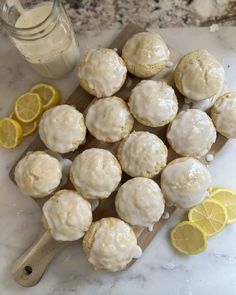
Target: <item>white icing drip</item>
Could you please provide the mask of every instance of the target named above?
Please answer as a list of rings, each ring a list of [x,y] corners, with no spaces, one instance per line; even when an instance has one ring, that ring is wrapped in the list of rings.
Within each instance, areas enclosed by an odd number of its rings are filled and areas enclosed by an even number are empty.
[[[189,98],[196,101],[206,99],[211,97],[215,95],[222,87],[224,80],[224,69],[220,63],[206,50],[202,50],[201,55],[197,58],[192,58],[185,66],[182,73],[182,86],[184,95]]]
[[[151,177],[155,174],[158,174],[161,169],[166,165],[167,157],[167,149],[162,140],[152,133],[139,131],[140,132],[133,132],[122,142],[122,146],[119,148],[118,155],[122,168],[126,173],[133,177],[138,176]]]
[[[91,206],[93,212],[94,211],[96,210],[96,209],[99,205],[99,200],[88,200]]]
[[[213,110],[215,114],[214,121],[214,123],[218,132],[222,134],[228,138],[236,138],[236,92],[229,92],[231,93],[227,93],[218,99],[214,105]]]
[[[174,64],[172,61],[167,61],[166,63],[166,67],[169,68],[173,68]]]
[[[138,33],[134,35],[128,40],[124,46],[122,51],[122,55],[129,63],[133,64],[150,65],[157,64],[163,61],[167,61],[169,57],[169,52],[168,48],[166,44],[159,34],[152,32],[141,32],[143,33]]]
[[[77,192],[69,190],[61,190],[56,193],[53,197],[44,203],[43,210],[44,217],[45,217],[52,236],[55,240],[64,241],[72,241],[80,239],[85,233],[88,229],[92,222],[92,215],[91,206],[88,201],[82,198]]]
[[[96,269],[105,269],[109,271],[114,272],[119,271],[125,268],[130,261],[134,258],[140,257],[141,249],[138,247],[136,238],[129,225],[118,219],[116,223],[112,225],[109,224],[106,218],[99,221],[100,225],[95,234],[93,243],[88,258],[89,262],[93,264]]]
[[[211,176],[209,172],[205,166],[198,161],[192,158],[180,158],[167,165],[167,166],[163,171],[161,179],[161,187],[165,197],[168,201],[172,202],[177,206],[181,208],[190,208],[202,202],[204,198],[208,195],[208,189],[211,184]]]
[[[174,120],[171,124],[167,134],[167,138],[172,148],[179,154],[186,156],[191,156],[200,158],[206,154],[210,149],[212,145],[216,140],[216,131],[212,121],[210,117],[204,112],[200,110],[194,109],[190,109],[187,111],[181,111]]]
[[[178,109],[178,103],[173,88],[163,81],[144,80],[139,83],[133,89],[128,103],[132,114],[138,119],[136,120],[141,120],[143,124],[155,127],[164,125],[169,123],[177,113]]]
[[[166,220],[169,219],[170,215],[169,212],[164,212],[162,216],[162,219]]]
[[[41,198],[50,194],[59,186],[62,176],[62,171],[60,163],[56,158],[51,156],[44,152],[39,151],[29,153],[22,159],[18,163],[15,169],[15,180],[18,186],[25,195]]]
[[[83,114],[82,114],[73,107],[68,105],[60,105],[46,111],[43,115],[40,121],[39,126],[39,134],[41,139],[47,147],[51,150],[55,152],[61,153],[65,153],[76,150],[80,144],[84,141],[86,134],[86,128],[84,122]]]
[[[74,160],[71,166],[71,173],[70,171],[71,180],[77,190],[81,193],[84,198],[93,199],[106,198],[115,190],[119,183],[121,179],[121,169],[119,164],[116,158],[107,150],[95,148],[91,148],[86,150],[77,156]]]
[[[149,224],[147,227],[148,231],[151,231],[149,232],[153,231],[154,224]]]
[[[133,258],[136,259],[140,258],[142,255],[142,251],[141,247],[137,245],[135,250]]]
[[[134,120],[128,109],[127,105],[122,98],[115,97],[111,97],[97,100],[96,102],[89,107],[86,117],[86,124],[88,129],[98,140],[105,141],[114,142],[118,141],[124,137],[128,135],[133,127]]]
[[[214,156],[211,154],[207,154],[206,157],[205,157],[208,162],[210,162],[214,160]]]
[[[155,223],[160,219],[164,211],[165,204],[164,203],[164,199],[161,191],[157,183],[150,179],[142,177],[137,177],[126,181],[119,189],[115,201],[116,209],[120,218],[132,225],[136,225],[150,228]]]
[[[114,50],[108,49],[101,49],[97,50],[93,49],[88,52],[80,64],[78,73],[79,79],[85,80],[91,89],[95,90],[97,97],[111,96],[115,91],[121,87],[125,80],[127,72],[126,68],[119,56]]]

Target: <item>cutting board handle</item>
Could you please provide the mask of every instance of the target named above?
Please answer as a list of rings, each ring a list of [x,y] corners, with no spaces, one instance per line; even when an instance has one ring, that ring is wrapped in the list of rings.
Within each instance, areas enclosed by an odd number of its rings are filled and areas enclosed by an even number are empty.
[[[33,286],[39,282],[47,267],[51,260],[55,257],[57,253],[65,247],[67,243],[65,242],[59,242],[54,240],[51,235],[49,231],[43,230],[35,241],[30,248],[19,257],[15,262],[11,270],[13,276],[16,282],[24,287],[28,287]]]

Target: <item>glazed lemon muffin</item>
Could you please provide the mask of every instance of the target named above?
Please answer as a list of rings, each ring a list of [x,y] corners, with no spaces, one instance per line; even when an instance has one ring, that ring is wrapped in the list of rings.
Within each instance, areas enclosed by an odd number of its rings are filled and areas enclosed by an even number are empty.
[[[236,138],[236,92],[228,92],[230,93],[226,93],[218,98],[215,103],[211,111],[211,116],[215,126],[218,132],[227,138]]]
[[[119,163],[115,157],[110,151],[102,149],[95,148],[91,148],[86,150],[77,156],[74,160],[71,166],[70,173],[70,179],[72,183],[76,189],[84,198],[89,199],[103,199],[108,197],[116,188],[120,182],[122,172]]]
[[[170,145],[175,152],[181,155],[194,157],[199,158],[205,155],[210,149],[212,145],[216,140],[216,131],[212,121],[210,117],[204,112],[200,110],[194,109],[190,109],[186,111],[181,111],[172,122],[169,127],[167,133],[167,138]]]
[[[74,241],[79,239],[84,236],[85,233],[89,228],[92,222],[92,212],[90,203],[79,195],[76,191],[70,190],[60,190],[53,195],[49,200],[45,202],[42,209],[43,213],[42,222],[45,228],[49,230],[53,238],[58,241]]]
[[[118,151],[118,158],[121,165],[123,171],[132,177],[136,177],[138,176],[150,178],[157,174],[166,166],[167,158],[168,151],[165,145],[159,137],[151,133],[143,131],[139,131],[137,132],[133,132],[122,141],[119,146]]]
[[[86,134],[86,126],[85,126],[83,114],[81,113],[72,106],[68,105],[60,105],[46,111],[43,115],[40,121],[39,126],[39,134],[41,139],[47,148],[55,152],[62,153],[67,153],[75,150],[84,142]]]
[[[127,69],[124,62],[115,51],[111,49],[102,48],[100,49],[95,49],[89,50],[85,56],[81,60],[79,65],[78,74],[80,86],[84,88],[88,93],[97,97],[104,97],[111,96],[119,90],[123,85],[125,81],[127,73]]]
[[[118,97],[114,96],[94,101],[96,102],[89,107],[86,117],[86,125],[90,133],[97,139],[106,142],[115,142],[120,140],[128,135],[131,131],[133,127],[134,120],[128,109],[127,105],[124,100]]]
[[[179,158],[169,163],[165,168],[162,173],[161,178],[161,186],[163,194],[167,201],[172,203],[178,207],[188,209],[196,205],[201,203],[208,194],[208,189],[211,184],[211,176],[207,168],[199,161],[193,158],[189,157],[182,157],[184,158]]]
[[[51,194],[59,185],[61,181],[62,175],[62,168],[60,163],[55,157],[51,156],[45,152],[41,151],[34,152],[29,152],[25,157],[20,160],[16,166],[14,173],[15,179],[17,185],[24,194],[30,196],[37,198],[42,198]]]
[[[223,66],[218,62],[214,56],[204,49],[199,49],[188,53],[181,58],[177,65],[175,70],[174,75],[175,84],[178,90],[185,96],[190,99],[194,101],[198,101],[203,100],[209,98],[213,96],[222,89],[224,81],[224,75],[225,75]]]
[[[103,269],[108,271],[113,272],[119,271],[125,269],[129,262],[134,258],[138,258],[141,256],[142,252],[141,248],[137,245],[137,240],[135,235],[131,227],[123,221],[119,219],[111,217],[107,217],[95,222],[91,226],[84,237],[83,242],[83,248],[88,258],[88,261],[94,266],[95,270]]]
[[[122,50],[122,57],[125,62],[129,72],[138,77],[143,78],[147,78],[153,76],[159,72],[165,67],[167,62],[169,58],[169,51],[167,46],[165,42],[159,34],[154,32],[142,32],[134,35],[126,42]]]
[[[163,126],[167,124],[173,120],[177,113],[178,109],[178,102],[175,94],[173,88],[163,81],[144,80],[137,84],[133,89],[130,96],[128,104],[131,112],[136,119],[138,121],[144,125],[154,127],[158,127]]]
[[[131,179],[121,185],[116,196],[115,202],[116,210],[120,218],[132,225],[136,225],[149,228],[160,219],[164,211],[165,205],[163,196],[160,188],[158,184],[154,181],[150,179],[142,177],[137,177],[132,179]]]

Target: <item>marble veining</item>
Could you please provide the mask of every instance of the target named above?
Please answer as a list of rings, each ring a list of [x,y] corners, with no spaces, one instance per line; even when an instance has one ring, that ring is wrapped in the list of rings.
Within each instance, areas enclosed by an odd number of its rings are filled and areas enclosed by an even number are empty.
[[[9,179],[8,174],[12,165],[35,136],[30,136],[21,147],[11,151],[0,149],[0,185],[1,189],[0,202],[0,293],[4,295],[74,295],[78,294],[87,295],[93,294],[120,295],[209,295],[236,294],[236,282],[235,278],[236,266],[236,249],[235,245],[236,229],[236,224],[228,225],[225,230],[216,236],[209,239],[209,248],[200,255],[188,257],[177,254],[170,245],[168,237],[170,229],[185,216],[184,211],[178,210],[168,219],[167,223],[143,254],[141,258],[129,270],[118,273],[95,272],[87,261],[79,245],[69,247],[63,250],[50,265],[39,284],[31,288],[24,288],[16,284],[10,274],[10,267],[14,260],[33,242],[40,230],[40,223],[41,213],[36,203],[31,199],[21,194],[17,188]],[[213,53],[223,64],[226,71],[226,81],[229,88],[235,91],[236,87],[235,81],[236,71],[236,28],[221,28],[218,32],[210,33],[209,28],[193,29],[164,29],[159,31],[170,45],[182,53],[198,48],[204,47]],[[15,97],[30,88],[32,84],[41,81],[49,81],[38,76],[21,57],[5,36],[0,35],[0,117],[5,116],[9,114],[14,102]],[[235,177],[236,163],[236,140],[230,140],[222,150],[209,165],[213,177],[214,185],[226,186],[236,189]],[[118,32],[116,29],[112,31],[81,33],[77,36],[83,54],[88,48],[106,46]],[[75,70],[67,79],[51,82],[61,88],[64,100],[69,96],[78,83]]]

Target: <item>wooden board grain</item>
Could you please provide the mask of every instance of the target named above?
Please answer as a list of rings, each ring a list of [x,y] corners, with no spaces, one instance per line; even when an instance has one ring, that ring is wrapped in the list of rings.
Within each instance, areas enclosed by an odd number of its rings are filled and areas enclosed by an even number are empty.
[[[18,283],[24,286],[30,286],[34,285],[39,281],[46,269],[48,264],[59,251],[66,246],[77,243],[81,243],[80,241],[72,242],[58,242],[52,239],[49,232],[42,230],[38,238],[30,248],[17,260],[12,269],[12,275]],[[115,154],[119,143],[103,143],[98,141],[92,136],[89,133],[86,138],[86,143],[80,147],[74,152],[63,155],[63,157],[73,160],[77,155],[86,149],[93,147],[108,149]],[[66,103],[71,105],[75,105],[80,112],[85,113],[88,107],[92,102],[94,98],[86,92],[81,87],[77,87]],[[151,232],[146,229],[136,227],[135,230],[139,244],[143,250],[147,247],[166,222],[166,219],[161,219],[154,227]],[[97,220],[103,217],[117,216],[114,206],[114,198],[116,191],[107,199],[101,200],[99,206],[94,212],[93,220]],[[136,25],[130,24],[117,36],[110,46],[110,48],[115,48],[120,52],[125,42],[134,34],[144,30]],[[141,80],[129,74],[127,80],[128,81],[116,95],[127,101],[131,89]],[[134,130],[144,130],[149,131],[157,135],[168,145],[166,138],[166,127],[152,128],[145,126],[135,121]],[[38,136],[20,157],[17,162],[29,151],[41,150],[45,150],[46,148]],[[167,80],[169,84],[173,85],[172,76],[172,69],[167,68],[153,78],[154,80],[163,79]],[[218,135],[217,141],[213,146],[211,152],[214,156],[222,147],[227,140],[223,137]],[[170,59],[175,65],[181,54],[176,51],[168,43],[171,52]],[[169,148],[168,161],[175,159],[179,156]],[[42,199],[34,199],[41,208],[48,198]],[[16,163],[11,170],[10,175],[11,180],[14,181],[14,171]],[[122,184],[130,177],[123,172],[122,179]],[[181,109],[182,103],[182,96],[176,91]],[[68,181],[62,188],[73,188],[71,183]],[[166,209],[171,215],[175,209],[168,207]],[[159,183],[159,175],[154,178]],[[205,162],[204,158],[201,162]]]

